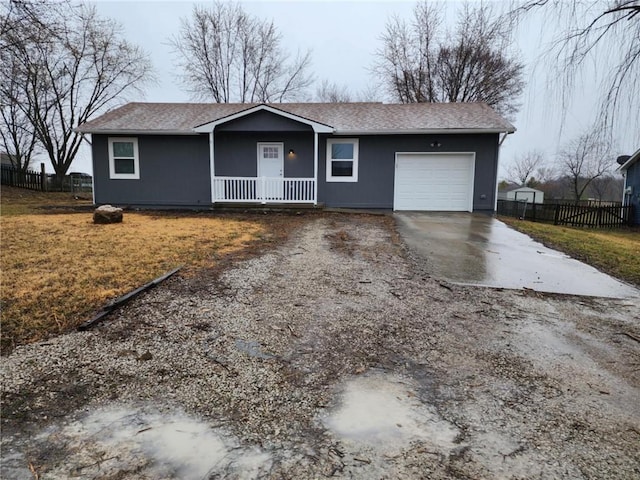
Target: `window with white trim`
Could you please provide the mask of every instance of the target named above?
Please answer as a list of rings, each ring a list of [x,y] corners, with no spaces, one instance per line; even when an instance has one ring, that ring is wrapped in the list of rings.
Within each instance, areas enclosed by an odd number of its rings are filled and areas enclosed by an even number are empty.
[[[358,139],[327,139],[326,182],[358,182],[358,148],[359,146]]]
[[[140,179],[138,145],[137,138],[131,137],[112,137],[108,138],[109,158],[110,179]]]

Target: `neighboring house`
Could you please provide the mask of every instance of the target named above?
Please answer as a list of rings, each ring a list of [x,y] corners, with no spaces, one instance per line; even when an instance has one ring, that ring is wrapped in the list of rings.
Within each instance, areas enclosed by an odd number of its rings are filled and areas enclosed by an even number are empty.
[[[130,103],[79,126],[77,131],[92,135],[92,147],[95,203],[131,206],[203,208],[226,203],[307,203],[336,207],[408,210],[472,211],[493,211],[495,206],[499,143],[516,129],[484,103],[418,104],[347,103],[251,104],[188,104]]]
[[[617,159],[620,165],[618,169],[625,178],[623,194],[623,205],[633,205],[634,209],[633,223],[640,224],[640,148],[632,156],[622,156]]]
[[[506,195],[506,200],[519,201],[526,201],[530,203],[535,203],[540,204],[544,203],[544,192],[540,190],[535,189],[528,187],[518,187],[518,188],[508,191]]]
[[[2,152],[0,152],[0,165],[5,166],[12,166],[11,158],[9,154]]]

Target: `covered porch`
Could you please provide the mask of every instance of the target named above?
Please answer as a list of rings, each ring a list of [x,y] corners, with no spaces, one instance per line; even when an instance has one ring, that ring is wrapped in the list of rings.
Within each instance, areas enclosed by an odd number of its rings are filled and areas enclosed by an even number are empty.
[[[319,134],[331,133],[333,128],[266,105],[260,105],[195,128],[198,133],[208,133],[211,177],[211,203],[284,204],[306,204],[317,205],[318,201]]]

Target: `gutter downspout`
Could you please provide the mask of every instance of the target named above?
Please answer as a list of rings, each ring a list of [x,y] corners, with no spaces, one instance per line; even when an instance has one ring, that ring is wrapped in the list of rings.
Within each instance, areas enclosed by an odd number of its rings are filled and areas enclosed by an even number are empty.
[[[621,172],[621,173],[624,179],[623,183],[622,200],[622,207],[627,206],[630,202],[630,197],[626,192],[627,185],[626,184],[627,172]]]

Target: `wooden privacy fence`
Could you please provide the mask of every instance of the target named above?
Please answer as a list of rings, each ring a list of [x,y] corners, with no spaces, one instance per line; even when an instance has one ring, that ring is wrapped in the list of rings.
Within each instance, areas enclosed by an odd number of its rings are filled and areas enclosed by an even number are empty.
[[[93,186],[91,176],[87,174],[73,173],[66,175],[62,178],[62,183],[52,174],[46,174],[45,171],[44,163],[41,163],[41,171],[37,172],[32,170],[21,171],[11,165],[1,164],[1,184],[16,187],[41,191],[59,191],[70,192],[75,195],[87,192],[92,192]]]
[[[10,186],[23,188],[27,189],[45,191],[47,183],[47,177],[45,172],[44,163],[41,163],[41,171],[37,172],[32,170],[22,171],[11,165],[1,165],[1,184]]]
[[[585,227],[616,227],[629,225],[633,216],[633,205],[624,206],[620,204],[598,205],[578,205],[570,203],[542,204],[529,203],[525,201],[518,201],[498,200],[497,214],[535,221],[552,223],[556,225],[561,225]]]

